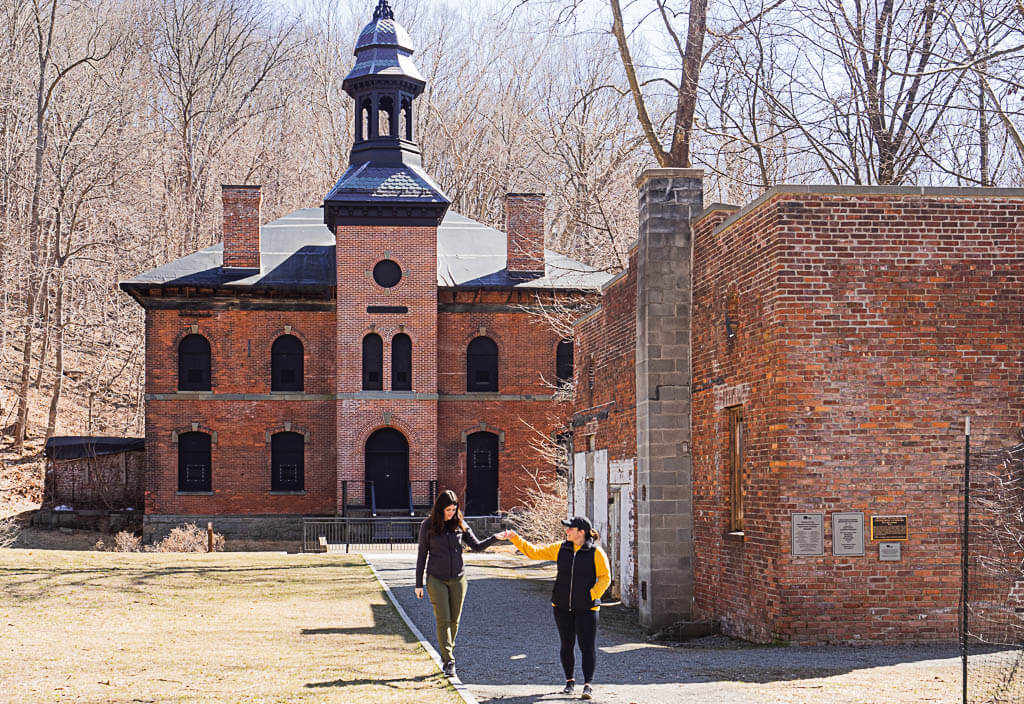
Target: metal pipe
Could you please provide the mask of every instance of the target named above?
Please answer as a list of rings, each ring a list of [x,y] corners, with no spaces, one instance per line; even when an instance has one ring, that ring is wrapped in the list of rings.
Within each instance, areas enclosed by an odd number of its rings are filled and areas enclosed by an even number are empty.
[[[969,522],[970,474],[970,417],[966,415],[964,426],[964,487],[963,530],[961,560],[962,582],[961,604],[962,608],[961,641],[963,704],[968,704],[968,630],[969,562],[968,558],[969,542]]]

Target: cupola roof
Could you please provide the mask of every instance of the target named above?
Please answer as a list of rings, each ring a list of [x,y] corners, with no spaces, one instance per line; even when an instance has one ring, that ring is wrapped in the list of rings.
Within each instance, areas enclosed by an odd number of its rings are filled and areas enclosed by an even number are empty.
[[[420,82],[426,82],[412,61],[411,56],[415,47],[408,33],[394,18],[393,12],[386,0],[380,0],[372,19],[363,29],[357,41],[355,49],[356,63],[345,79],[346,91],[351,81],[367,76],[378,75],[402,76]]]
[[[414,103],[425,87],[425,81],[412,62],[413,44],[407,32],[396,21],[387,0],[379,0],[372,19],[360,33],[355,50],[356,62],[343,84],[343,88],[354,100],[355,133],[348,168],[324,199],[324,221],[332,231],[340,224],[376,224],[439,225],[451,202],[439,186],[423,169],[421,152],[415,138]]]

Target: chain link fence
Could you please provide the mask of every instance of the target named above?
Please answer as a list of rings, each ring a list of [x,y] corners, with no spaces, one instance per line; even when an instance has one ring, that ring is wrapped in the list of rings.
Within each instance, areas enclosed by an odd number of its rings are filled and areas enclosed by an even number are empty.
[[[1024,700],[1024,443],[1009,449],[971,453],[968,443],[965,448],[964,487],[964,513],[967,517],[967,555],[962,564],[961,643],[964,674],[964,704],[1021,704]]]

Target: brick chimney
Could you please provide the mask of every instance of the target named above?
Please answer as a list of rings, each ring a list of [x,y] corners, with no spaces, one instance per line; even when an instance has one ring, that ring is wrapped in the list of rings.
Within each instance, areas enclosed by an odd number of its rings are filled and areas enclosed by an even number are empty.
[[[260,266],[260,229],[261,185],[222,185],[222,196],[224,212],[223,227],[223,269],[259,270]]]
[[[510,274],[544,274],[544,225],[545,195],[536,193],[510,193],[505,196],[506,233],[507,237],[507,269]]]

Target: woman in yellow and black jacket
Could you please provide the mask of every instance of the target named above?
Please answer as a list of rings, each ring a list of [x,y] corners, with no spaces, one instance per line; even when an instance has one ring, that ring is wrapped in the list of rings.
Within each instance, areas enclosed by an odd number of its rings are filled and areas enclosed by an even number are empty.
[[[498,536],[508,538],[527,558],[539,560],[554,560],[558,567],[552,594],[553,613],[561,641],[560,658],[566,678],[566,685],[561,693],[571,695],[575,690],[575,646],[578,642],[581,653],[584,682],[582,699],[592,699],[592,681],[596,664],[596,636],[601,597],[611,582],[607,555],[596,542],[598,536],[587,517],[577,516],[564,521],[566,541],[542,546],[535,546],[521,538],[513,530]]]

